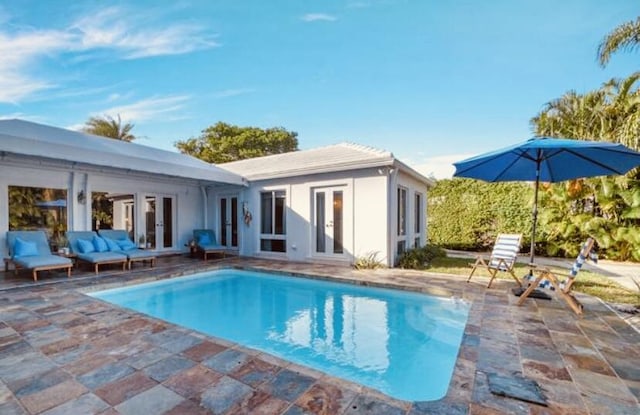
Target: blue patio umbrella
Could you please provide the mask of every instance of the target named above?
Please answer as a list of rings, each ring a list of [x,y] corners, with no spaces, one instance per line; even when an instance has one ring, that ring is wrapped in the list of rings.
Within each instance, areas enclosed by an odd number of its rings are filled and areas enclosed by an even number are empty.
[[[535,181],[530,262],[534,262],[535,235],[537,218],[538,190],[540,181],[553,183],[578,178],[608,175],[622,175],[640,164],[640,153],[620,144],[544,137],[535,137],[521,143],[463,160],[454,164],[456,170],[453,176],[479,179],[490,182],[513,181]]]

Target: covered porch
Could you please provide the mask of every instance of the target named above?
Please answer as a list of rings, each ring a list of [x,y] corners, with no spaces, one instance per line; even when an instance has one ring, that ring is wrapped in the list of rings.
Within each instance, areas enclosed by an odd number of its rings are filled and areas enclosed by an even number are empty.
[[[107,229],[125,229],[131,239],[142,248],[161,254],[185,252],[195,228],[213,228],[230,237],[234,229],[219,229],[221,222],[220,216],[228,214],[220,209],[221,195],[235,195],[236,199],[247,183],[241,176],[185,155],[136,144],[19,120],[0,120],[0,253],[6,256],[6,230],[45,230],[54,251],[65,245],[64,235],[67,230],[81,231]],[[238,249],[229,242],[230,250]]]

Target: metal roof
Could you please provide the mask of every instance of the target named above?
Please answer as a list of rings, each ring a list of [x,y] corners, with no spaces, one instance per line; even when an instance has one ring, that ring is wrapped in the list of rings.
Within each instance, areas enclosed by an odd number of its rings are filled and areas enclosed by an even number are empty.
[[[190,156],[134,143],[127,142],[17,119],[0,120],[0,153],[55,160],[59,160],[86,165],[105,167],[202,181],[240,185],[247,184],[242,176]]]
[[[240,174],[250,180],[259,180],[288,177],[375,167],[392,166],[398,167],[410,175],[429,184],[432,181],[398,160],[394,156],[391,152],[370,147],[347,142],[313,149],[285,153],[219,164],[221,168]]]

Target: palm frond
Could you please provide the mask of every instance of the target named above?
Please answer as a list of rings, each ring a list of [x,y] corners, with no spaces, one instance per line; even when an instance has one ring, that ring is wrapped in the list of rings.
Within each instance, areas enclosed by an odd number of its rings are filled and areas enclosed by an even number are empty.
[[[635,21],[624,23],[617,27],[604,38],[598,48],[598,59],[601,65],[604,66],[609,62],[612,54],[622,49],[629,51],[636,49],[640,44],[640,17]]]

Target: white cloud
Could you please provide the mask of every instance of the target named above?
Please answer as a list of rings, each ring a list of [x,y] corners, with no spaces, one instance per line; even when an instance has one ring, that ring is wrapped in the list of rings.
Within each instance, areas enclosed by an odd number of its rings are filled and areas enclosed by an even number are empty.
[[[309,13],[302,16],[301,19],[306,22],[325,21],[336,21],[337,17],[328,14],[320,13]]]
[[[82,131],[82,130],[85,126],[85,124],[81,124],[77,123],[78,124],[67,125],[69,126],[63,127],[66,129],[76,131]]]
[[[134,59],[153,56],[183,54],[198,50],[219,46],[212,34],[207,33],[206,29],[196,24],[177,22],[169,24],[158,22],[144,10],[139,13],[112,7],[88,14],[74,21],[66,28],[59,30],[38,30],[21,26],[19,30],[9,31],[17,25],[3,25],[0,32],[0,102],[15,103],[39,91],[56,87],[55,83],[35,75],[38,61],[46,57],[53,57],[66,53],[67,62],[74,62],[74,59],[94,59],[102,55],[95,51],[112,52],[117,58]]]
[[[0,114],[0,120],[19,119],[21,118],[24,119],[25,114],[20,112],[13,112],[15,113],[5,114]]]
[[[59,31],[31,31],[14,36],[0,32],[0,71],[0,102],[16,103],[23,97],[40,90],[53,87],[51,83],[43,80],[33,79],[28,74],[29,67],[36,59],[53,51],[63,49],[69,45],[69,36]]]
[[[250,88],[240,88],[238,89],[231,89],[223,90],[216,92],[213,94],[214,98],[225,98],[243,95],[255,92],[255,90]]]
[[[147,23],[149,19],[146,14],[126,14],[118,8],[111,7],[89,16],[79,19],[71,26],[70,30],[78,34],[79,41],[83,49],[108,48],[120,51],[126,59],[133,59],[152,56],[182,54],[197,50],[219,46],[212,35],[207,35],[201,26],[194,24],[175,23],[166,27],[148,27],[148,24],[139,24],[139,22]]]
[[[176,115],[171,114],[184,108],[185,104],[191,97],[187,95],[174,95],[176,96],[156,97],[151,97],[130,104],[113,107],[91,114],[95,116],[102,116],[107,115],[113,117],[120,115],[122,122],[137,122],[155,120],[175,119]]]
[[[428,177],[432,176],[438,179],[452,178],[455,169],[452,163],[457,162],[469,157],[473,156],[473,154],[462,154],[454,154],[442,156],[430,157],[424,159],[420,162],[411,164],[413,168],[422,174]]]

